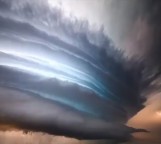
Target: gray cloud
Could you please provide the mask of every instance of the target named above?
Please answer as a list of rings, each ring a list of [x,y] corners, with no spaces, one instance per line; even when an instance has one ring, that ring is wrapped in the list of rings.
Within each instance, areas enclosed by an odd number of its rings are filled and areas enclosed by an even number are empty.
[[[45,1],[30,1],[26,0],[22,1],[6,1],[0,0],[1,7],[0,14],[0,36],[1,45],[0,52],[1,66],[0,85],[7,88],[1,88],[1,93],[0,97],[1,101],[0,109],[1,115],[0,120],[2,125],[10,125],[21,129],[46,132],[52,134],[78,138],[79,139],[112,139],[127,140],[131,137],[131,133],[145,130],[131,128],[124,125],[128,118],[142,108],[142,100],[140,97],[138,83],[139,77],[137,71],[124,69],[124,60],[120,51],[115,50],[113,45],[109,38],[104,34],[103,29],[99,30],[95,30],[91,28],[87,21],[80,21],[76,19],[73,21],[63,16],[63,13],[57,9],[50,9]],[[137,77],[133,77],[135,73]]]
[[[90,117],[86,116],[78,111],[72,109],[63,105],[56,103],[40,98],[34,97],[15,90],[5,89],[7,88],[1,88],[1,107],[0,105],[1,113],[1,124],[7,124],[13,127],[20,128],[25,130],[42,131],[52,134],[60,135],[64,135],[70,137],[74,137],[80,139],[101,139],[110,138],[125,139],[129,137],[131,132],[135,132],[137,130],[124,126],[120,124],[108,122],[98,119],[94,119]]]

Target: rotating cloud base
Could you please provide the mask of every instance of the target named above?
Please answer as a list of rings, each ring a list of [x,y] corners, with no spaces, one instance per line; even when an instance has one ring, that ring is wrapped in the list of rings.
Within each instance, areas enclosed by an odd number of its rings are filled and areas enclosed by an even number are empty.
[[[16,10],[8,9],[3,7],[0,15],[0,84],[2,93],[6,92],[0,96],[4,102],[0,107],[1,112],[3,116],[0,117],[0,122],[13,125],[19,128],[23,129],[48,132],[52,134],[69,136],[81,139],[100,139],[113,138],[120,139],[129,138],[131,132],[140,131],[136,129],[130,128],[123,125],[126,122],[127,118],[140,108],[140,104],[137,96],[138,92],[134,82],[130,75],[123,68],[121,63],[115,61],[115,54],[109,40],[101,31],[95,32],[88,29],[83,26],[78,28],[76,26],[82,23],[74,24],[66,20],[62,19],[58,12],[53,9],[51,12],[53,20],[50,24],[54,27],[52,32],[49,31],[49,25],[43,25],[44,21],[35,15],[32,20],[28,21],[27,15],[22,15]],[[57,26],[56,18],[61,20]],[[6,5],[13,5],[7,1]],[[3,1],[1,6],[5,4]],[[38,20],[35,21],[35,16]],[[134,111],[133,106],[136,108]]]

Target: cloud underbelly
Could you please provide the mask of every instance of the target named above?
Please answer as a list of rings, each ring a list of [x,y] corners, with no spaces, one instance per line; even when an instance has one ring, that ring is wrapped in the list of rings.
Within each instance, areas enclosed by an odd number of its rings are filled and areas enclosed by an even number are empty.
[[[123,125],[127,120],[128,116],[137,111],[140,107],[140,99],[138,95],[138,91],[132,78],[121,65],[121,62],[116,62],[114,50],[110,44],[110,40],[100,32],[94,32],[82,27],[82,31],[75,31],[76,26],[63,18],[57,26],[56,18],[61,20],[61,16],[57,15],[57,11],[52,10],[52,15],[53,21],[49,23],[56,28],[51,32],[42,26],[43,20],[33,16],[33,20],[29,21],[27,15],[16,15],[9,12],[2,14],[5,10],[0,13],[0,92],[0,111],[3,115],[0,115],[0,122],[3,124],[12,124],[19,128],[30,130],[41,131],[59,135],[63,135],[82,139],[129,138],[131,133],[138,130]],[[129,106],[135,110],[129,109]],[[0,3],[6,3],[0,1]]]

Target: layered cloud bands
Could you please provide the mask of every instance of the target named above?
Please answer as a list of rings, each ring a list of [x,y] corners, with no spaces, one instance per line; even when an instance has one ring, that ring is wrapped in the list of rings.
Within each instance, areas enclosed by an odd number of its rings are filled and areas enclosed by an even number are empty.
[[[109,39],[104,34],[102,30],[95,30],[89,25],[87,21],[79,21],[74,18],[68,18],[63,16],[63,12],[55,8],[50,8],[46,2],[35,0],[31,2],[26,0],[22,1],[18,0],[1,0],[0,3],[0,89],[0,119],[1,125],[11,125],[21,129],[46,132],[51,134],[68,136],[80,139],[106,139],[110,138],[119,139],[129,139],[132,132],[143,131],[136,129],[130,128],[124,125],[127,120],[127,118],[131,116],[141,108],[138,88],[135,81],[130,73],[123,69],[121,56],[114,49]]]

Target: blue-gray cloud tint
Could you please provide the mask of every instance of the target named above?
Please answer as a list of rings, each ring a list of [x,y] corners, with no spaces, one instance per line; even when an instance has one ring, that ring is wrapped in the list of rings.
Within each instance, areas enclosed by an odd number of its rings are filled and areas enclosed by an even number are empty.
[[[137,112],[141,107],[141,101],[139,97],[139,90],[137,86],[136,79],[132,78],[132,73],[123,69],[121,54],[115,51],[110,41],[104,34],[102,30],[94,30],[88,25],[88,21],[80,21],[74,18],[71,20],[63,16],[63,13],[57,9],[50,8],[45,1],[37,0],[32,1],[26,0],[0,0],[0,84],[1,88],[0,103],[0,120],[2,124],[11,124],[19,128],[31,130],[47,132],[52,134],[61,135],[83,139],[105,139],[109,138],[122,139],[126,139],[130,138],[130,133],[140,131],[123,125],[127,120],[127,118]]]

